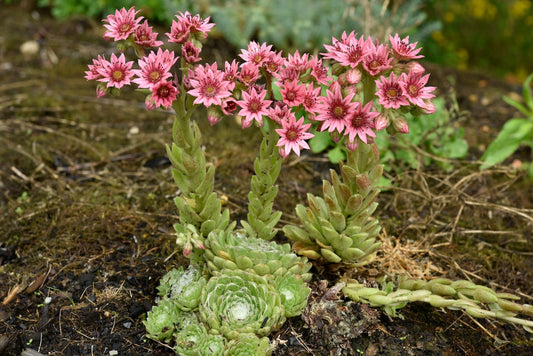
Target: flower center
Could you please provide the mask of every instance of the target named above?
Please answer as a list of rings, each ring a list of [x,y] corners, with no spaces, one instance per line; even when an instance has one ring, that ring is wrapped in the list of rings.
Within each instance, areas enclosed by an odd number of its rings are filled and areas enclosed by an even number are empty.
[[[249,110],[252,111],[257,112],[260,108],[261,106],[259,102],[255,100],[253,101],[251,101],[249,105]]]
[[[119,70],[115,70],[113,73],[113,79],[117,81],[122,79],[124,77],[124,73],[123,72]]]
[[[409,93],[413,96],[417,96],[418,94],[418,87],[415,85],[412,84],[408,86]]]
[[[131,28],[131,27],[129,23],[122,23],[124,24],[120,25],[119,30],[120,32],[124,33],[128,32]]]
[[[380,65],[380,63],[376,60],[372,60],[369,64],[369,68],[374,69],[372,70],[376,70]]]
[[[387,89],[386,93],[388,98],[394,99],[398,97],[398,90],[395,88],[391,87]]]
[[[216,94],[216,88],[212,85],[208,85],[204,88],[204,92],[205,96],[210,97],[214,97]]]
[[[336,119],[341,119],[344,115],[345,112],[344,107],[340,105],[336,105],[333,109],[333,111],[332,112]]]
[[[293,129],[289,129],[286,134],[286,139],[290,141],[296,141],[299,137],[299,132],[297,130]]]
[[[351,121],[351,125],[354,127],[362,127],[366,121],[364,117],[360,115],[354,115]]]
[[[293,101],[296,97],[296,96],[295,92],[291,91],[289,91],[286,93],[286,97],[289,101]]]
[[[160,80],[161,76],[159,72],[160,71],[152,71],[149,75],[149,77],[152,82],[156,82]]]
[[[169,89],[167,87],[163,87],[158,90],[158,96],[162,98],[167,97],[170,93]]]

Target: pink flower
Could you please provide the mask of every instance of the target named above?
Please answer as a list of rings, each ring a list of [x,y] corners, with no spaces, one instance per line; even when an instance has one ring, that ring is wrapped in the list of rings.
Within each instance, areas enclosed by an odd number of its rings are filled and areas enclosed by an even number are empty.
[[[427,82],[429,78],[429,74],[423,76],[422,74],[411,71],[407,75],[406,73],[402,73],[399,79],[401,86],[402,86],[407,97],[411,103],[425,109],[426,107],[425,99],[430,99],[436,96],[432,93],[435,89],[435,87],[426,87]]]
[[[332,59],[338,62],[345,59],[345,47],[350,45],[350,43],[355,43],[357,34],[352,31],[348,36],[344,30],[341,36],[341,41],[333,37],[332,40],[332,45],[324,45],[326,51],[325,53],[321,53],[325,59]]]
[[[367,49],[367,53],[363,59],[363,68],[372,76],[376,76],[384,71],[392,68],[391,62],[393,58],[389,58],[389,48],[381,44],[376,47],[372,42],[369,42]]]
[[[341,52],[339,56],[339,63],[344,66],[349,66],[353,68],[357,67],[363,60],[363,59],[371,49],[368,45],[372,45],[370,38],[364,41],[364,36],[362,36],[358,39],[355,38],[355,34],[352,33],[343,40],[343,44],[341,46]]]
[[[393,38],[390,34],[389,39],[392,46],[393,51],[398,60],[406,60],[420,58],[425,57],[418,54],[421,48],[415,49],[418,42],[412,43],[414,44],[409,44],[409,36],[405,37],[402,41],[397,33]]]
[[[259,78],[259,68],[252,62],[242,63],[241,68],[238,77],[241,82],[246,85],[249,86],[256,82]]]
[[[200,50],[200,49],[194,46],[193,42],[189,41],[187,41],[182,47],[182,55],[185,60],[189,63],[194,63],[202,60],[199,56]]]
[[[345,133],[349,138],[349,142],[355,142],[357,135],[362,142],[367,143],[367,135],[371,137],[377,137],[373,130],[374,128],[374,119],[381,114],[380,113],[371,111],[372,107],[372,100],[364,106],[360,103],[356,101],[356,106],[353,114],[346,118],[346,124]]]
[[[211,105],[216,105],[221,106],[223,98],[228,98],[231,94],[229,87],[230,83],[223,79],[224,75],[222,71],[216,69],[216,63],[212,67],[208,65],[206,66],[199,65],[194,72],[194,78],[190,78],[190,84],[193,89],[188,91],[189,94],[196,97],[194,101],[195,104],[202,104],[207,107]]]
[[[102,78],[102,74],[100,74],[100,70],[104,67],[105,63],[108,63],[103,56],[98,55],[98,59],[93,59],[93,65],[89,64],[88,66],[89,70],[84,73],[87,74],[83,77],[89,80],[96,80]]]
[[[298,50],[297,49],[293,55],[289,54],[285,64],[287,68],[291,68],[296,70],[297,72],[301,73],[307,71],[311,66],[308,59],[308,53],[304,53],[303,55],[300,55]]]
[[[327,129],[330,133],[336,130],[340,133],[344,130],[346,118],[352,116],[356,105],[357,104],[351,101],[354,95],[353,93],[348,94],[344,99],[339,85],[334,85],[332,90],[328,89],[326,98],[322,97],[322,101],[318,104],[317,113],[315,120],[324,122],[320,130],[323,131]]]
[[[276,123],[281,126],[281,123],[289,119],[290,115],[295,115],[291,112],[291,108],[283,102],[281,101],[276,101],[273,105],[273,107],[269,108],[269,112],[267,116]]]
[[[134,39],[135,43],[143,47],[159,47],[164,43],[161,41],[156,40],[158,33],[154,32],[152,27],[148,25],[148,21],[146,20],[136,29]]]
[[[169,42],[175,43],[182,44],[188,41],[189,40],[190,30],[186,23],[173,20],[171,26],[171,32],[166,34],[169,39]]]
[[[315,136],[311,133],[307,132],[311,125],[310,123],[304,125],[304,119],[300,118],[297,122],[294,114],[291,113],[288,119],[281,122],[282,128],[275,131],[281,136],[276,145],[280,147],[279,153],[284,159],[289,155],[291,150],[295,152],[299,157],[300,153],[300,148],[309,149],[309,147],[306,140]]]
[[[278,72],[274,73],[273,74],[274,77],[281,83],[289,81],[298,80],[299,80],[300,76],[300,72],[294,68],[292,67],[281,67]]]
[[[97,79],[102,82],[107,82],[107,87],[111,87],[113,86],[119,89],[124,85],[129,85],[131,78],[135,73],[131,69],[133,61],[125,62],[125,57],[123,53],[117,58],[114,52],[111,56],[110,62],[103,62],[101,67],[98,70],[102,78]]]
[[[227,98],[223,99],[221,107],[222,113],[225,115],[232,115],[238,107],[237,101],[230,97],[231,98]]]
[[[280,92],[282,96],[284,102],[288,105],[292,107],[300,105],[303,101],[305,95],[306,89],[305,85],[299,83],[295,80],[287,81],[280,84]]]
[[[269,58],[273,52],[271,51],[272,45],[268,45],[264,43],[260,45],[254,41],[251,41],[248,45],[248,50],[241,49],[242,54],[238,55],[246,62],[250,62],[254,64],[259,67],[263,65]]]
[[[314,119],[314,115],[316,114],[318,106],[317,104],[321,89],[320,87],[316,87],[316,89],[311,83],[306,89],[304,97],[302,102],[303,106],[306,110],[312,117],[310,117],[310,119]]]
[[[202,40],[206,38],[207,34],[214,25],[215,24],[208,23],[210,18],[202,19],[199,14],[192,16],[187,10],[185,13],[179,12],[176,16],[177,20],[173,20],[171,27],[171,32],[167,34],[169,41],[182,44],[189,40],[189,39]]]
[[[134,6],[126,11],[124,7],[120,10],[116,10],[114,15],[109,15],[103,21],[108,23],[103,25],[107,30],[104,34],[104,38],[111,38],[117,41],[127,39],[130,35],[134,33],[139,26],[139,22],[143,20],[143,16],[136,18],[136,15],[140,10],[135,11]]]
[[[280,51],[279,53],[271,52],[268,58],[265,62],[264,64],[267,71],[272,74],[279,72],[285,62],[285,60]]]
[[[133,71],[138,78],[134,78],[133,82],[139,85],[139,88],[150,88],[161,81],[165,81],[172,76],[169,71],[172,66],[177,60],[178,58],[174,56],[174,52],[166,50],[163,52],[159,47],[157,54],[152,51],[148,56],[140,58],[138,62],[140,69]]]
[[[254,87],[248,91],[250,92],[244,91],[242,92],[242,96],[243,100],[236,102],[242,108],[237,115],[244,116],[244,117],[241,123],[243,129],[249,127],[254,119],[257,121],[259,125],[263,124],[262,115],[268,115],[269,111],[268,108],[272,101],[270,100],[265,100],[266,94],[266,90],[262,90],[258,93]]]
[[[322,61],[322,60],[315,56],[313,56],[309,62],[309,65],[311,69],[310,75],[315,79],[317,83],[322,84],[326,84],[332,79],[328,76],[327,72],[327,69],[323,66]]]
[[[388,79],[383,76],[381,76],[380,80],[375,80],[378,90],[376,93],[379,99],[379,103],[386,108],[392,108],[397,109],[401,106],[408,106],[409,104],[408,100],[402,85],[396,77],[393,71]]]
[[[209,23],[210,17],[203,19],[197,14],[193,16],[187,11],[184,13],[178,12],[182,15],[175,15],[180,20],[184,20],[188,27],[192,37],[197,40],[202,40],[206,38],[207,34],[210,30],[216,24]]]
[[[174,86],[172,82],[166,81],[161,81],[153,86],[151,89],[152,94],[152,98],[151,98],[153,102],[156,107],[162,106],[168,109],[176,99],[176,98],[179,93],[178,89]]]

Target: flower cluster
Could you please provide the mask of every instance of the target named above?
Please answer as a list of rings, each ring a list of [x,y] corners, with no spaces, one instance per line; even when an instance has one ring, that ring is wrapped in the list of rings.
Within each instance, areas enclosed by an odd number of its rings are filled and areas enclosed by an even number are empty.
[[[107,17],[105,38],[124,42],[122,48],[133,47],[140,56],[137,62],[139,69],[132,69],[133,61],[127,62],[123,53],[118,57],[113,54],[109,61],[102,56],[94,60],[86,74],[87,79],[99,81],[106,84],[97,88],[98,96],[106,95],[113,87],[118,89],[132,83],[151,92],[146,101],[148,110],[159,107],[170,108],[182,93],[194,97],[194,104],[209,107],[208,119],[213,125],[223,117],[235,115],[240,116],[243,129],[252,125],[263,126],[266,120],[273,126],[279,138],[277,144],[281,157],[285,158],[292,152],[300,156],[301,149],[308,149],[307,140],[314,136],[312,130],[316,125],[319,131],[328,131],[336,142],[345,136],[347,148],[354,150],[360,142],[371,143],[379,130],[386,128],[392,133],[408,133],[408,123],[396,112],[400,109],[420,113],[430,113],[436,111],[432,101],[434,87],[426,86],[430,74],[424,74],[424,68],[415,60],[422,57],[415,43],[409,43],[409,37],[401,39],[397,34],[389,38],[390,46],[354,33],[343,33],[340,39],[332,38],[332,45],[326,45],[322,57],[296,52],[285,57],[269,45],[252,42],[240,54],[241,64],[234,60],[219,67],[218,63],[199,65],[201,44],[214,24],[188,12],[178,13],[167,36],[169,42],[181,46],[181,79],[171,71],[180,56],[173,51],[160,49],[144,54],[145,48],[163,46],[145,20],[141,25],[142,17],[136,17],[139,11],[121,9]],[[331,71],[324,63],[330,61]]]

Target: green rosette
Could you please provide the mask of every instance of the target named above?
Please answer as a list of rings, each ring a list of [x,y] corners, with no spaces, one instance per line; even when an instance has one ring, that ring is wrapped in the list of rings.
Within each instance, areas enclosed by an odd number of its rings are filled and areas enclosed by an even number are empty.
[[[200,349],[200,356],[223,356],[225,348],[226,340],[222,335],[207,335],[205,339],[203,344]]]
[[[240,270],[251,272],[271,280],[278,276],[282,276],[288,273],[300,276],[301,279],[307,282],[311,279],[312,275],[309,271],[312,266],[308,261],[306,257],[302,257],[292,252],[289,244],[283,244],[283,245],[248,236],[244,231],[234,231],[232,232],[222,231],[210,233],[206,240],[206,247],[204,255],[207,262],[208,268],[212,271],[219,271],[223,269]]]
[[[271,347],[268,338],[264,337],[259,339],[255,334],[241,334],[239,337],[228,342],[226,349],[223,356],[267,356],[271,354]]]
[[[199,356],[207,338],[207,331],[203,323],[199,322],[200,323],[190,323],[186,325],[175,333],[175,345],[174,349],[179,355],[184,356]]]
[[[271,332],[278,329],[285,322],[285,312],[279,293],[263,278],[251,273],[239,270],[231,270],[225,269],[211,277],[203,291],[199,308],[200,318],[211,328],[210,333],[223,335],[229,339],[234,339],[243,333],[253,333],[259,336],[266,336]]]
[[[207,278],[203,275],[203,271],[199,266],[191,265],[185,270],[181,267],[177,269],[172,269],[161,279],[160,284],[157,288],[159,295],[164,298],[172,299],[174,302],[181,310],[188,311],[195,309],[199,305],[201,293],[207,282]]]
[[[285,309],[285,315],[287,318],[300,315],[302,311],[307,305],[307,300],[311,290],[303,280],[294,275],[289,274],[275,278],[274,286],[280,295]]]
[[[180,310],[176,304],[172,300],[166,299],[162,299],[147,314],[147,318],[143,323],[145,326],[147,333],[147,337],[156,340],[168,342],[172,339],[172,336],[176,328],[177,321],[180,314]]]

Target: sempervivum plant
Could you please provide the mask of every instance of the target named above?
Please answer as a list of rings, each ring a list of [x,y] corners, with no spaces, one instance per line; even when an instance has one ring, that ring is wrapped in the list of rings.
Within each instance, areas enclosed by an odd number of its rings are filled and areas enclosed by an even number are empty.
[[[301,257],[292,252],[289,244],[279,244],[248,236],[244,231],[237,231],[231,232],[222,231],[210,233],[205,241],[206,249],[204,255],[208,266],[211,271],[215,271],[224,269],[249,271],[261,276],[265,276],[270,279],[290,273],[299,276],[306,282],[310,280],[312,275],[309,271],[312,266],[305,257]]]
[[[259,336],[265,336],[282,325],[285,320],[285,312],[279,293],[263,278],[253,273],[237,270],[230,270],[226,269],[215,274],[208,282],[202,294],[199,310],[201,319],[211,328],[210,332],[222,334],[229,339],[237,338],[242,333],[253,333]]]
[[[207,282],[207,280],[200,267],[194,265],[190,265],[185,271],[182,266],[178,269],[172,269],[164,276],[162,278],[158,287],[158,294],[164,298],[172,299],[179,308],[184,311],[188,311],[197,308],[200,300],[201,293]]]
[[[371,216],[377,207],[375,199],[379,191],[376,185],[382,174],[382,166],[378,164],[379,156],[375,144],[360,144],[356,151],[348,150],[346,163],[340,166],[342,181],[335,171],[331,169],[331,182],[323,181],[323,198],[308,194],[308,207],[298,204],[295,211],[303,225],[303,229],[293,225],[287,225],[282,229],[288,238],[295,241],[293,248],[297,253],[312,259],[335,263],[343,262],[355,265],[363,265],[372,261],[381,243],[376,240],[380,229],[379,221]]]
[[[259,339],[255,334],[240,334],[239,337],[229,341],[226,347],[226,351],[224,352],[224,356],[267,356],[271,354],[271,347],[268,338],[264,337]]]
[[[179,355],[185,356],[190,355],[192,356],[199,355],[202,347],[207,337],[207,331],[203,323],[199,322],[200,323],[191,323],[183,327],[174,334],[176,343],[174,349]]]
[[[301,314],[302,311],[307,304],[307,300],[311,290],[301,278],[291,274],[285,274],[287,275],[277,277],[274,282],[274,286],[280,295],[285,309],[285,317],[293,317]]]
[[[159,340],[167,342],[171,340],[173,334],[176,328],[177,320],[181,311],[176,304],[171,300],[167,299],[163,299],[147,313],[147,319],[142,323],[145,325],[149,338],[156,340]]]

